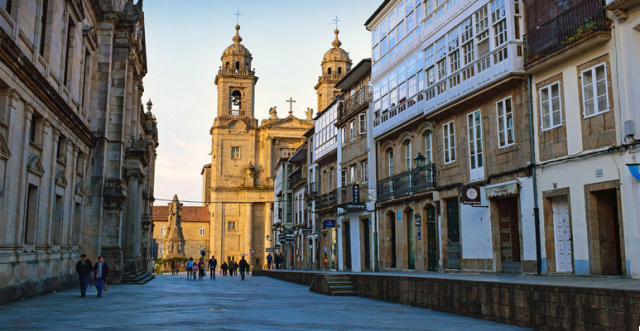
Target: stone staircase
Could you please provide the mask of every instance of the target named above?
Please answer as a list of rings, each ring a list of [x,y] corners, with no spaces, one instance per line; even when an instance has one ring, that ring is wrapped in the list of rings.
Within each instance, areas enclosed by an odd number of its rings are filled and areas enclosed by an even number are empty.
[[[150,272],[142,273],[135,274],[130,272],[125,272],[121,284],[145,284],[154,278],[155,276],[154,274]]]
[[[252,271],[251,269],[252,276],[266,276],[266,274],[265,270],[261,269],[253,269]]]
[[[332,296],[357,296],[356,290],[349,277],[345,275],[324,275],[328,286],[329,294]]]

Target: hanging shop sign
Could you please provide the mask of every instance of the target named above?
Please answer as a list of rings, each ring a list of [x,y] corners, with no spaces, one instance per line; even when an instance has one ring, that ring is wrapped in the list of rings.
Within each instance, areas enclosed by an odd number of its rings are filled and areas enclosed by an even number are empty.
[[[336,221],[334,220],[324,220],[324,227],[327,228],[334,228],[336,225]]]
[[[480,191],[479,187],[473,186],[466,186],[468,187],[463,187],[461,191],[461,200],[464,205],[479,205],[481,204],[481,200]]]
[[[485,188],[487,198],[503,197],[506,196],[515,195],[519,193],[518,186],[518,180],[513,181],[491,185],[487,185]]]

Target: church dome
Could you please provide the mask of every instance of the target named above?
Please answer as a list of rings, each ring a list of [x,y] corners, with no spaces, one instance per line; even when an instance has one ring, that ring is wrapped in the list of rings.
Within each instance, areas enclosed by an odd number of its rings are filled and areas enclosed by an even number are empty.
[[[340,47],[342,44],[338,37],[339,31],[337,29],[334,31],[335,35],[335,40],[332,42],[333,48],[326,52],[323,58],[323,63],[330,62],[347,62],[352,63],[348,53]]]
[[[243,45],[241,43],[243,39],[239,36],[240,25],[235,26],[236,31],[236,35],[232,39],[234,43],[225,49],[222,56],[223,58],[229,56],[237,56],[252,57],[252,56],[248,49]]]

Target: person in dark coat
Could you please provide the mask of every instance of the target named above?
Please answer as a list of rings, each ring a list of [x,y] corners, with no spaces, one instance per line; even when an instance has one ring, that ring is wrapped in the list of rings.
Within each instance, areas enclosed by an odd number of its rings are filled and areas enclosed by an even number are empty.
[[[103,289],[106,282],[109,276],[109,269],[107,263],[104,262],[104,256],[99,256],[98,261],[93,268],[94,274],[95,286],[98,292],[98,297],[102,297]]]
[[[280,256],[277,254],[275,254],[275,260],[274,258],[275,262],[274,261],[276,270],[279,270],[280,266]]]
[[[209,260],[210,278],[215,280],[215,274],[216,270],[215,270],[217,265],[217,261],[215,258],[215,256],[211,256],[213,257]]]
[[[267,269],[270,270],[271,270],[271,266],[273,259],[272,255],[269,253],[266,259],[267,259]]]
[[[245,277],[245,272],[248,270],[249,266],[244,257],[242,257],[239,263],[239,266],[241,278],[243,281]]]
[[[85,297],[87,288],[90,280],[90,275],[92,271],[93,267],[92,262],[86,258],[85,254],[81,254],[81,260],[77,262],[76,267],[76,271],[79,276],[79,282],[81,290],[81,297]]]
[[[222,266],[221,264],[221,268],[223,275],[223,276],[227,276],[227,272],[228,266],[227,262],[223,262]]]

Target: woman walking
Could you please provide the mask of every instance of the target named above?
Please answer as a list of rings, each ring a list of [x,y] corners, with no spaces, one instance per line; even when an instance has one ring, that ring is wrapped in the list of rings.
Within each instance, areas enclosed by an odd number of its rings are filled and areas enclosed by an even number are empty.
[[[228,265],[226,261],[222,263],[221,268],[223,275],[223,276],[227,276],[227,273]]]
[[[102,298],[103,289],[109,275],[109,271],[108,266],[104,261],[104,257],[99,255],[98,261],[93,268],[94,272],[95,287],[96,287],[98,292],[97,296]]]
[[[193,264],[193,258],[190,257],[186,264],[185,269],[186,267],[187,275],[188,280],[191,276]]]
[[[199,278],[201,281],[204,277],[205,273],[205,264],[202,257],[201,257],[198,263]]]

